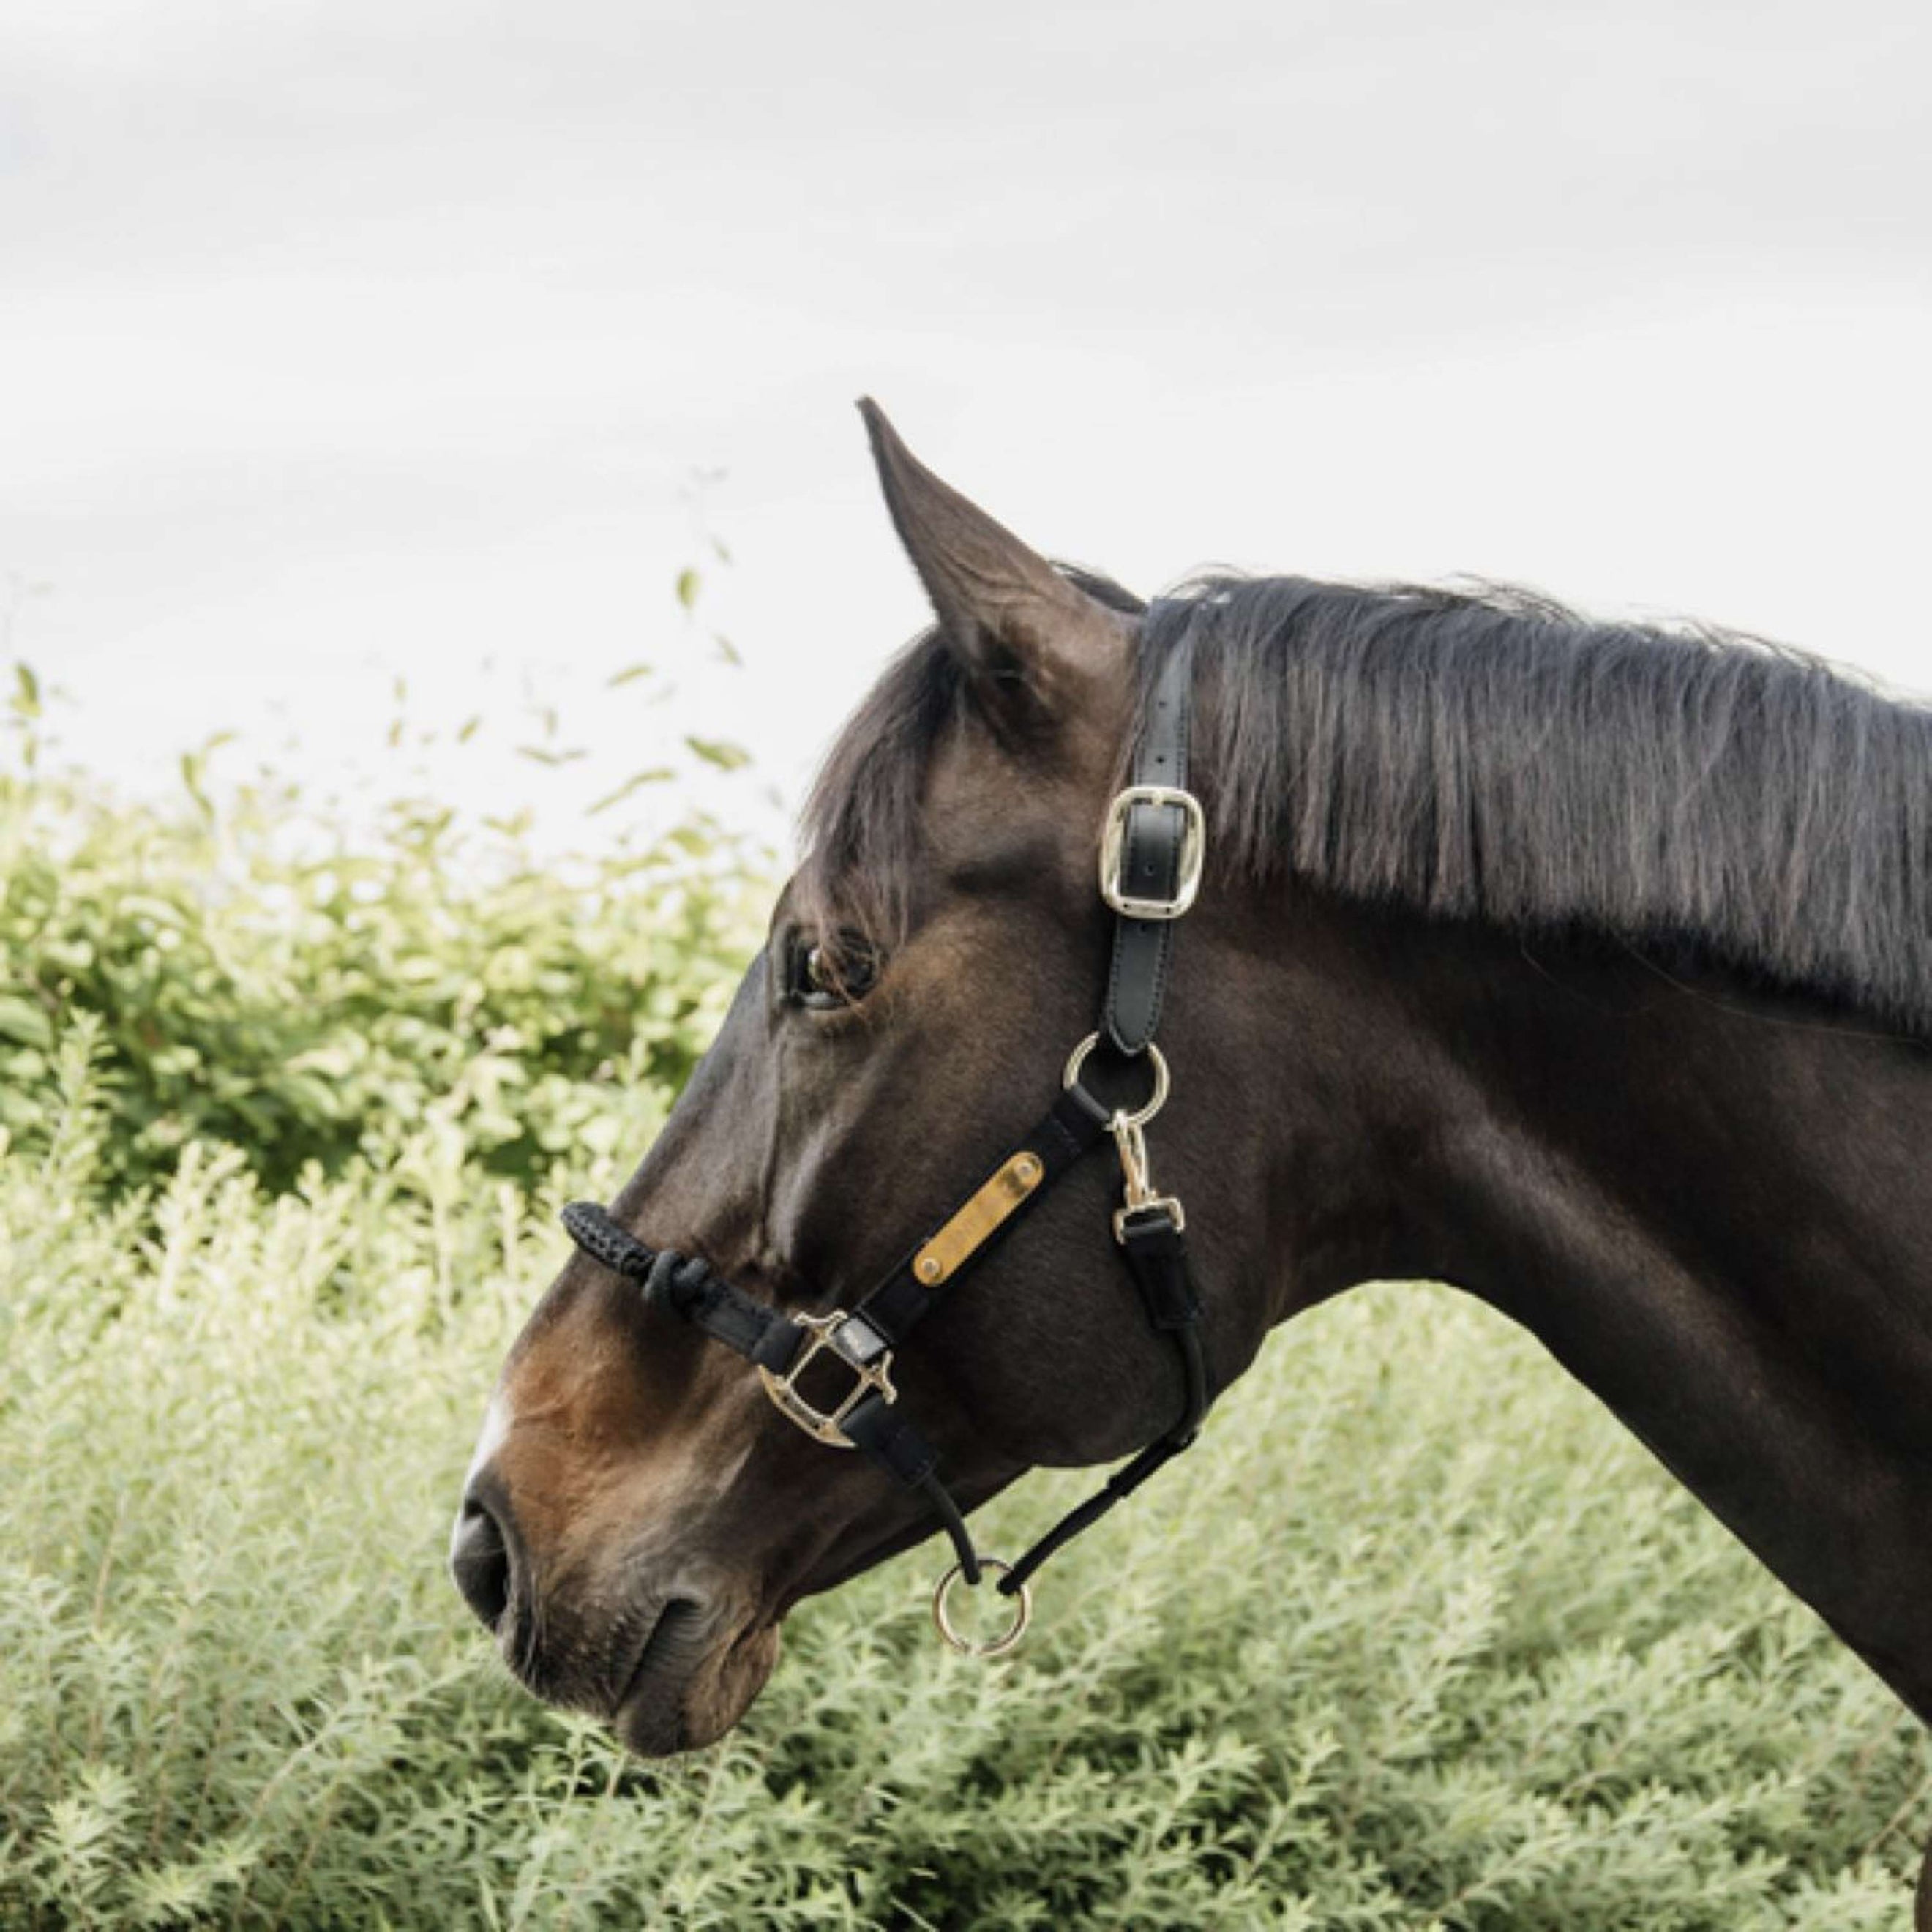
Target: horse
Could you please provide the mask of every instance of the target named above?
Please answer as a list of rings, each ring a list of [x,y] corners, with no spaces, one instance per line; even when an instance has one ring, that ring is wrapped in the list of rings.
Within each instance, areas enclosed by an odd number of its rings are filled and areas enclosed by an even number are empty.
[[[941,1625],[963,1648],[1001,1648],[1024,1621],[1040,1550],[1004,1566],[978,1552],[965,1519],[1031,1468],[1136,1462],[1048,1543],[1080,1531],[1178,1450],[1276,1325],[1363,1281],[1432,1278],[1456,1284],[1526,1327],[1923,1719],[1932,1718],[1932,712],[1796,652],[1708,628],[1592,622],[1525,592],[1211,575],[1146,605],[1108,578],[1050,562],[921,464],[870,401],[861,404],[886,507],[935,620],[892,664],[836,740],[806,807],[802,855],[718,1035],[641,1164],[608,1209],[572,1209],[578,1243],[505,1361],[461,1497],[451,1561],[460,1590],[531,1691],[602,1717],[642,1756],[701,1747],[736,1724],[771,1673],[788,1610],[943,1528],[957,1555],[946,1587],[996,1574],[1015,1624],[988,1643]],[[1916,1922],[1932,1932],[1932,1858]]]

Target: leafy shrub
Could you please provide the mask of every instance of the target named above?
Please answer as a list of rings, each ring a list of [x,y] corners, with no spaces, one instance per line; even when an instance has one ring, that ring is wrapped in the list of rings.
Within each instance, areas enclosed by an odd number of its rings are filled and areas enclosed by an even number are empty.
[[[459,828],[448,811],[412,802],[388,806],[374,831],[355,841],[289,790],[239,787],[218,803],[193,760],[187,761],[192,810],[110,802],[89,782],[0,773],[0,1124],[32,1145],[49,1114],[56,1030],[70,1012],[98,1016],[105,1048],[100,1074],[111,1118],[102,1172],[116,1188],[158,1179],[196,1141],[238,1147],[270,1186],[285,1188],[309,1162],[337,1172],[354,1154],[389,1156],[428,1120],[461,1120],[466,1148],[485,1172],[532,1183],[562,1154],[610,1130],[600,1088],[614,1077],[674,1094],[716,1028],[728,981],[743,963],[758,900],[756,854],[715,824],[688,821],[644,847],[562,866],[532,851],[512,829]]]
[[[1912,1855],[1931,1822],[1922,1736],[1885,1690],[1516,1331],[1441,1289],[1366,1289],[1294,1325],[1220,1406],[1201,1450],[1054,1569],[1026,1649],[990,1669],[941,1654],[923,1612],[934,1552],[916,1552],[795,1613],[779,1673],[740,1732],[694,1761],[644,1767],[513,1688],[442,1574],[448,1518],[490,1378],[563,1244],[554,1220],[562,1190],[607,1190],[643,1148],[719,1008],[746,933],[736,853],[720,847],[566,876],[516,862],[480,874],[447,828],[396,826],[371,856],[290,857],[267,799],[183,823],[25,776],[0,800],[0,914],[12,968],[0,1204],[0,1924],[9,1927],[1249,1927],[1488,1932],[1850,1932],[1900,1924]],[[1010,1549],[1086,1484],[1070,1476],[1001,1501],[988,1535]]]
[[[1927,1822],[1922,1738],[1885,1691],[1515,1333],[1441,1290],[1367,1290],[1298,1325],[1228,1398],[1186,1474],[1075,1551],[1046,1586],[1042,1628],[1014,1662],[988,1670],[939,1653],[922,1610],[932,1552],[915,1553],[795,1615],[789,1656],[740,1733],[687,1766],[628,1764],[593,1728],[548,1714],[511,1687],[441,1574],[445,1533],[484,1389],[533,1290],[560,1258],[550,1201],[471,1166],[442,1198],[397,1163],[270,1195],[236,1150],[192,1148],[152,1202],[110,1198],[100,1164],[112,1120],[84,1076],[89,1027],[66,1040],[58,1124],[45,1153],[0,1161],[0,1922],[23,1926],[1149,1926],[1549,1928],[1891,1928],[1900,1922],[1905,1861]],[[1000,1507],[1001,1543],[1016,1543],[1079,1484],[1056,1478]]]

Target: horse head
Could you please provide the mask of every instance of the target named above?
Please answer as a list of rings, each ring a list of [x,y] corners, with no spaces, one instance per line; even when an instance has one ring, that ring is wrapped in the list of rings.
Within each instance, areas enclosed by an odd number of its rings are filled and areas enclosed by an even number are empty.
[[[938,619],[889,670],[832,752],[809,812],[807,859],[784,890],[722,1028],[650,1151],[609,1210],[608,1238],[694,1259],[752,1325],[848,1309],[967,1197],[999,1216],[1003,1157],[1061,1092],[1061,1066],[1100,1009],[1114,920],[1096,890],[1096,845],[1142,703],[1138,604],[1113,585],[1055,568],[920,465],[869,405],[866,417],[887,506]],[[738,1720],[773,1667],[787,1610],[931,1533],[934,1492],[802,1431],[763,1376],[608,1264],[622,1248],[569,1260],[508,1356],[468,1479],[452,1559],[460,1586],[519,1676],[539,1695],[608,1717],[632,1749],[659,1754],[710,1742]],[[1107,1228],[1121,1179],[1102,1148],[983,1256],[892,1363],[892,1389],[961,1510],[975,1508],[1034,1466],[1098,1464],[1158,1438],[1183,1400],[1174,1362],[1135,1308]],[[1188,1077],[1157,1132],[1162,1180],[1205,1225],[1234,1227],[1234,1200],[1257,1189],[1253,1154],[1206,1157],[1214,1112],[1258,1078],[1238,1019],[1208,1030],[1176,1000],[1168,1042]],[[1216,982],[1225,1016],[1252,970],[1231,927],[1207,914],[1190,925],[1181,974]],[[1225,1381],[1252,1354],[1266,1325],[1260,1306],[1213,1308],[1204,1329],[1208,1379]],[[1141,1103],[1146,1064],[1103,1048],[1081,1078],[1100,1121]],[[784,1388],[807,1418],[842,1367],[828,1359]]]

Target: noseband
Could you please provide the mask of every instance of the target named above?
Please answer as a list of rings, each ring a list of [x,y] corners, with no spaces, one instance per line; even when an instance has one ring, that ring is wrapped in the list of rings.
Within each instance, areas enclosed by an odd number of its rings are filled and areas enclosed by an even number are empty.
[[[1112,800],[1102,830],[1099,890],[1117,920],[1100,1027],[1073,1050],[1055,1104],[986,1180],[851,1309],[790,1316],[742,1292],[700,1261],[646,1246],[592,1203],[573,1203],[562,1214],[566,1228],[582,1252],[640,1286],[646,1297],[750,1361],[779,1412],[819,1443],[862,1450],[902,1484],[922,1493],[952,1541],[957,1558],[934,1591],[933,1614],[941,1636],[956,1650],[990,1657],[1012,1648],[1031,1618],[1030,1579],[1040,1566],[1194,1441],[1209,1402],[1198,1300],[1187,1265],[1182,1204],[1154,1186],[1144,1131],[1168,1097],[1169,1071],[1156,1043],[1177,922],[1192,905],[1202,873],[1206,834],[1201,806],[1186,788],[1193,649],[1184,637],[1162,668],[1134,757],[1130,783]],[[1112,1234],[1153,1330],[1172,1340],[1185,1385],[1180,1412],[1172,1425],[1010,1564],[976,1552],[959,1505],[939,1475],[938,1454],[900,1409],[891,1374],[894,1352],[974,1264],[1088,1152],[1111,1138],[1122,1169],[1123,1201],[1112,1216]],[[976,1587],[988,1570],[1016,1606],[1008,1628],[988,1641],[970,1640],[951,1621],[948,1598],[956,1580]],[[1104,1105],[1082,1082],[1083,1069],[1102,1041],[1115,1054],[1145,1064],[1153,1085],[1138,1109]],[[852,1378],[837,1402],[820,1408],[800,1390],[800,1377],[823,1360]]]

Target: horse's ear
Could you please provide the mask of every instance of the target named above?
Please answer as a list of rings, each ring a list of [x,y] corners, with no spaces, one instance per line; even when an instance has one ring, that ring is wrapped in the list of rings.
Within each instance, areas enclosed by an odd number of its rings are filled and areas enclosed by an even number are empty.
[[[1004,710],[1043,717],[1078,702],[1078,686],[1084,677],[1114,671],[1124,656],[1130,620],[1090,598],[1018,538],[928,470],[912,454],[875,403],[866,398],[860,404],[891,518],[950,642],[963,661],[983,698]]]

